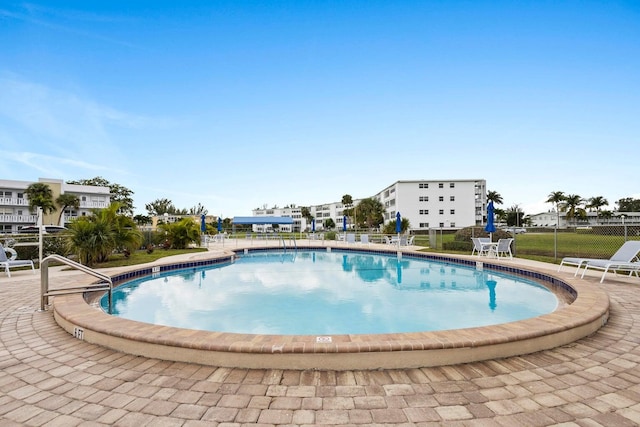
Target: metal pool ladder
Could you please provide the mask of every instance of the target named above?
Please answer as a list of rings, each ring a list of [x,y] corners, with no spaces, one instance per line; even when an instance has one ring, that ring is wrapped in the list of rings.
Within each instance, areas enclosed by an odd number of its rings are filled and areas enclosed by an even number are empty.
[[[88,267],[64,257],[56,254],[52,254],[43,259],[40,265],[41,277],[41,296],[40,311],[44,311],[47,304],[48,306],[48,298],[51,296],[98,291],[108,291],[108,309],[110,314],[112,307],[112,296],[113,284],[111,278]],[[49,290],[49,280],[48,269],[50,261],[57,261],[95,277],[102,281],[100,282],[84,286],[61,288]]]

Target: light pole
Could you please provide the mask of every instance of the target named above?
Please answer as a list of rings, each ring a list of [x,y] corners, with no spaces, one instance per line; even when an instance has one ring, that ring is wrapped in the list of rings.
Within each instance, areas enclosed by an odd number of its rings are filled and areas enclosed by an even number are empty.
[[[621,218],[624,231],[624,240],[626,243],[627,239],[627,228],[625,222],[626,215],[621,215]]]

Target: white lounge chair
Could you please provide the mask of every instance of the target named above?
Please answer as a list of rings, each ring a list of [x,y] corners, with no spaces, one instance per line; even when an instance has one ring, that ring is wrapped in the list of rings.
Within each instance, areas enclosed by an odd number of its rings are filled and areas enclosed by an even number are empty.
[[[369,245],[370,243],[368,234],[361,234],[360,237],[360,241],[362,244],[366,244]]]
[[[579,270],[589,262],[595,262],[591,265],[598,265],[602,263],[618,263],[627,264],[638,260],[638,255],[640,252],[640,241],[627,241],[617,250],[611,258],[607,259],[586,258],[574,257],[564,257],[561,261],[558,271],[560,271],[563,265],[573,265],[578,266],[573,276],[577,276]]]
[[[640,262],[622,262],[618,261],[596,260],[588,260],[584,266],[581,278],[583,278],[587,270],[590,269],[602,270],[603,273],[599,283],[603,283],[605,277],[608,272],[613,272],[617,274],[619,272],[629,272],[629,276],[634,274],[638,277],[640,277]]]
[[[499,239],[495,251],[496,251],[496,255],[499,259],[502,256],[506,257],[508,256],[511,260],[513,257],[511,249],[511,243],[512,243],[514,239],[512,238],[505,238],[503,239]]]
[[[25,260],[9,259],[6,254],[4,247],[0,243],[0,267],[4,267],[6,273],[8,277],[11,277],[10,270],[12,268],[22,267],[26,266],[30,266],[35,275],[35,271],[34,264],[32,260]]]
[[[346,236],[346,242],[349,244],[355,244],[356,240],[356,238],[355,233],[347,233]]]

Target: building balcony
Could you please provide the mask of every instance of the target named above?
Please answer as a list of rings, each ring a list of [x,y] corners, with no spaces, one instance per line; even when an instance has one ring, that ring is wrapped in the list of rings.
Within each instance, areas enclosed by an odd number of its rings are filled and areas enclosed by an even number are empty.
[[[7,214],[0,214],[0,223],[11,224],[35,224],[37,221],[37,215],[30,215],[32,214],[27,215]]]
[[[27,199],[23,198],[7,198],[3,197],[1,198],[0,199],[0,205],[5,206],[29,206],[29,203]]]
[[[107,208],[109,207],[109,203],[104,201],[81,201],[79,206],[82,210],[82,208],[87,209],[92,209],[96,208],[100,209]]]

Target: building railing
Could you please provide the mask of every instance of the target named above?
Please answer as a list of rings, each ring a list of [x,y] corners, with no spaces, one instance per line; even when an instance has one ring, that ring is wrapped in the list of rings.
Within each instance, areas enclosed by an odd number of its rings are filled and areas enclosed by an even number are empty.
[[[28,206],[29,204],[28,199],[22,198],[12,198],[0,197],[0,205],[19,206]]]
[[[0,223],[20,223],[35,224],[37,220],[37,215],[28,215],[6,214],[0,214]]]

